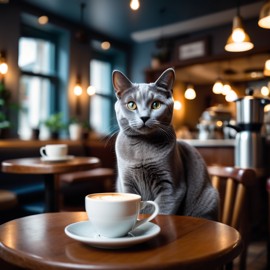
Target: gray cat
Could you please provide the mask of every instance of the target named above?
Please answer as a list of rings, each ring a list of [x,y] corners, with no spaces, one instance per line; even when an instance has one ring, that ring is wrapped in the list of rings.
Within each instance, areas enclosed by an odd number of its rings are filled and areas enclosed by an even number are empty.
[[[117,187],[117,192],[124,192],[140,194],[143,200],[153,200],[158,203],[160,210],[160,214],[172,214],[193,216],[216,220],[218,215],[218,196],[216,191],[211,185],[205,164],[197,150],[183,141],[177,141],[174,129],[171,124],[174,103],[172,95],[172,89],[175,78],[175,74],[173,69],[169,68],[157,79],[155,83],[143,83],[139,84],[133,83],[123,74],[119,71],[114,71],[112,79],[117,98],[115,105],[116,116],[120,130],[116,140],[116,151],[118,172]]]

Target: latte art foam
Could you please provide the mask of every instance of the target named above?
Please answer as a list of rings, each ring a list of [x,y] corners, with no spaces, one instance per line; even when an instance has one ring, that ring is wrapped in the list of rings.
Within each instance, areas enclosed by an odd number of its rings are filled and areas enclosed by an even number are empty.
[[[106,201],[123,201],[130,200],[135,198],[137,197],[132,195],[116,194],[98,194],[90,196],[91,199]]]

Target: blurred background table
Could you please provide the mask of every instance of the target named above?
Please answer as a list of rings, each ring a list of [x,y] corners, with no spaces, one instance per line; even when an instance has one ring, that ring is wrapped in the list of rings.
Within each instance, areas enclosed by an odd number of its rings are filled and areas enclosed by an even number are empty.
[[[160,215],[153,221],[161,227],[161,232],[154,238],[142,244],[123,249],[101,249],[92,247],[74,240],[65,235],[64,228],[71,223],[87,220],[87,216],[85,212],[60,212],[56,213],[48,213],[30,216],[14,220],[6,223],[0,226],[0,258],[13,265],[29,269],[116,269],[156,269],[187,269],[191,270],[200,269],[215,269],[231,261],[240,254],[242,247],[240,235],[235,229],[226,225],[220,223],[198,218],[179,216],[170,216]]]
[[[59,200],[57,192],[58,191],[57,180],[57,175],[70,172],[87,170],[99,167],[100,165],[100,160],[95,157],[75,157],[66,161],[56,162],[47,162],[41,160],[41,158],[22,158],[18,159],[6,160],[2,162],[2,172],[6,173],[23,174],[39,174],[43,175],[45,183],[45,212],[54,212],[59,210]]]

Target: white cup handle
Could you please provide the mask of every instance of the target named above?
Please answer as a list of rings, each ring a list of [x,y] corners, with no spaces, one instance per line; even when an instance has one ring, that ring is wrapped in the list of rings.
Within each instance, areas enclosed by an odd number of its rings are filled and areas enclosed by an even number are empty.
[[[154,212],[147,218],[140,220],[138,220],[135,224],[132,229],[133,230],[138,227],[147,222],[152,220],[153,219],[157,216],[159,212],[159,208],[158,204],[153,201],[141,201],[140,209],[146,208],[145,207],[149,204],[150,204],[154,206]]]
[[[40,153],[42,157],[47,157],[46,153],[45,149],[46,150],[45,146],[40,148]]]

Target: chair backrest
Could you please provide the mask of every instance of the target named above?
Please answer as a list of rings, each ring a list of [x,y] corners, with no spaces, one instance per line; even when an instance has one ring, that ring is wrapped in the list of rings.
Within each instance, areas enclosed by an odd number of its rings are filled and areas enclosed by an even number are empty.
[[[211,178],[213,186],[218,190],[220,197],[220,210],[219,221],[240,230],[242,219],[247,217],[245,215],[247,212],[247,198],[248,200],[247,192],[247,188],[252,186],[256,184],[256,172],[252,169],[246,169],[233,167],[217,166],[208,166],[208,172]]]

